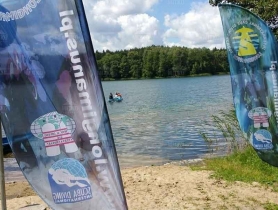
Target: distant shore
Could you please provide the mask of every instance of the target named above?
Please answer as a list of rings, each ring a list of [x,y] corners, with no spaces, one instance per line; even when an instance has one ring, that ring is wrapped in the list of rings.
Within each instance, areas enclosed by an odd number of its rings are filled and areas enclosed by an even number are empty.
[[[155,79],[163,79],[180,78],[184,78],[195,77],[212,76],[218,76],[229,75],[229,72],[219,72],[216,74],[212,74],[208,73],[198,74],[183,76],[176,76],[162,77],[146,78],[123,78],[116,80],[118,79],[109,78],[101,79],[101,81],[123,81],[134,80],[138,80]]]
[[[128,205],[130,210],[158,210],[211,209],[263,209],[267,203],[274,203],[278,204],[278,193],[257,183],[248,184],[240,182],[231,183],[221,180],[217,180],[211,177],[214,172],[208,171],[194,171],[187,165],[194,164],[204,164],[198,159],[194,161],[183,161],[175,162],[159,166],[149,166],[121,169]],[[27,209],[47,209],[47,205],[37,196],[26,181],[14,181],[6,184],[7,205],[9,210],[19,209],[23,207]]]

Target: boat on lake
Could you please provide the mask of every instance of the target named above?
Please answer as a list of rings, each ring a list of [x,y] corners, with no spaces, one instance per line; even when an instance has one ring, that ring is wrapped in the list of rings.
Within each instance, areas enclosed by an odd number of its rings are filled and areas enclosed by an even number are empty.
[[[113,96],[110,92],[110,94],[108,102],[112,103],[115,102],[120,102],[124,99],[123,98],[121,94],[116,92],[117,93]]]
[[[112,99],[109,99],[110,104],[111,103],[116,102],[120,102],[124,99],[120,96],[117,96]]]

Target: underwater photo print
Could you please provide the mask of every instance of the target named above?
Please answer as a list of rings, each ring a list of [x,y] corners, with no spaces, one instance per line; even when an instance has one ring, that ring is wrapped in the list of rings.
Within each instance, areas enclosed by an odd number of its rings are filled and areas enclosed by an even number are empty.
[[[221,4],[219,6],[224,33],[230,68],[232,89],[237,118],[239,122],[241,129],[261,159],[274,166],[278,166],[278,110],[278,96],[277,55],[278,47],[276,39],[271,30],[264,21],[246,9],[230,4]]]
[[[54,210],[67,209],[126,210],[127,206],[114,142],[111,127],[100,80],[98,75],[94,52],[82,2],[81,0],[0,0],[0,92],[1,114],[4,129],[15,157],[24,175],[37,194]]]

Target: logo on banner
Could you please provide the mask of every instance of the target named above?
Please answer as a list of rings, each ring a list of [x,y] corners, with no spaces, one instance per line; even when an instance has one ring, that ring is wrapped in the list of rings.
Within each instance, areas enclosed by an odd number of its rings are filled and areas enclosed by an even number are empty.
[[[255,41],[258,41],[258,34],[254,33],[254,30],[253,30],[249,28],[245,28],[243,25],[243,27],[236,31],[237,36],[234,36],[233,38],[237,43],[239,40],[238,55],[239,56],[247,56],[256,55],[257,53],[257,51],[254,44],[255,44]],[[253,38],[254,42],[252,40]],[[255,39],[257,40],[254,40]]]
[[[61,152],[61,146],[64,146],[66,153],[70,153],[77,152],[78,148],[73,138],[72,139],[72,134],[74,131],[76,126],[74,120],[69,117],[65,115],[60,114],[57,112],[51,112],[36,119],[31,125],[31,131],[33,135],[39,138],[44,140],[47,156],[58,156]]]
[[[272,149],[273,147],[272,140],[272,136],[270,132],[266,130],[262,129],[260,129],[254,133],[252,139],[253,137],[253,146],[254,148],[259,150],[268,149]]]
[[[233,55],[234,59],[239,62],[246,63],[250,63],[255,61],[261,57],[266,48],[267,39],[266,38],[266,34],[259,24],[253,22],[249,20],[243,20],[234,24],[228,31],[228,35],[226,38],[226,42],[227,50]]]
[[[21,19],[27,15],[29,15],[38,5],[41,1],[42,0],[29,0],[24,6],[14,11],[6,12],[4,12],[0,11],[0,21],[5,21],[7,22],[13,20]]]
[[[85,169],[82,164],[78,161],[74,159],[70,158],[65,158],[54,163],[51,167],[48,172],[48,177],[52,193],[53,200],[56,204],[71,203],[79,202],[90,199],[93,197],[90,183]]]
[[[262,127],[266,128],[269,127],[269,120],[268,120],[271,115],[271,111],[269,109],[262,107],[258,107],[249,111],[248,116],[248,117],[254,121],[254,128],[258,128]]]

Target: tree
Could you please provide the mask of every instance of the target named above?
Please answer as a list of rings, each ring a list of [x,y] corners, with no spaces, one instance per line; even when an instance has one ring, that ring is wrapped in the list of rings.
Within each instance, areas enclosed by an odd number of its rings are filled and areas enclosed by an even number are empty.
[[[129,73],[130,69],[129,66],[129,62],[126,55],[123,55],[122,60],[121,58],[120,70],[121,78],[128,78],[130,77]]]
[[[161,49],[159,57],[159,63],[158,76],[161,77],[167,77],[168,75],[167,59],[167,52],[165,50]]]
[[[101,69],[103,70],[102,75],[107,78],[111,77],[110,70],[111,67],[110,56],[112,54],[108,53],[104,53],[106,54],[102,57],[101,62],[102,60],[101,65]]]
[[[273,31],[277,39],[278,37],[278,1],[276,0],[209,0],[209,2],[212,6],[216,6],[221,3],[232,3],[243,7],[251,11],[255,14],[257,15],[264,20],[265,20],[268,25]]]
[[[216,49],[211,50],[207,48],[196,48],[192,49],[184,47],[178,47],[151,46],[147,47],[127,50],[122,50],[113,52],[109,51],[98,52],[97,61],[99,74],[103,80],[112,78],[116,79],[139,78],[153,78],[158,77],[185,76],[192,74],[199,74],[203,73],[216,74],[220,72],[228,72],[229,68],[226,49]]]
[[[147,78],[152,76],[153,68],[152,64],[153,62],[153,55],[150,49],[146,49],[143,54],[143,63],[142,76]]]
[[[129,72],[133,78],[140,78],[142,75],[142,59],[138,51],[139,50],[130,50],[127,55],[128,61],[129,59],[130,68],[130,72]]]
[[[190,75],[194,75],[199,73],[200,65],[196,62],[195,62],[192,67],[192,70],[190,71]]]

